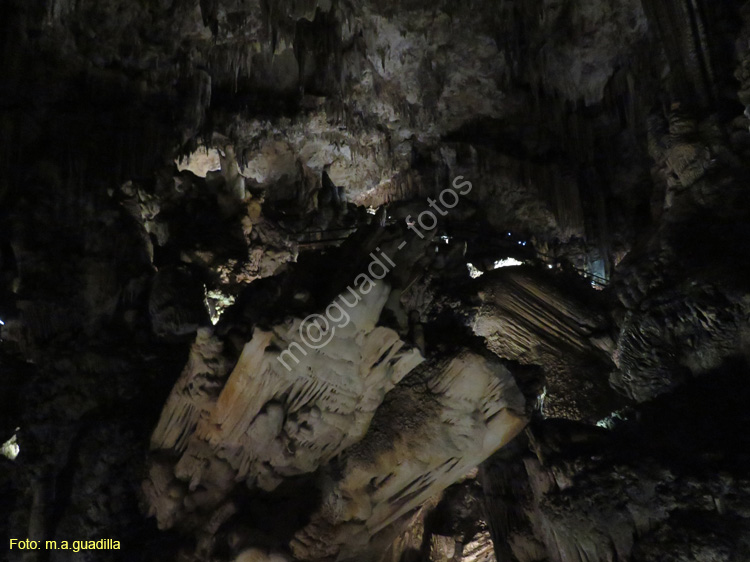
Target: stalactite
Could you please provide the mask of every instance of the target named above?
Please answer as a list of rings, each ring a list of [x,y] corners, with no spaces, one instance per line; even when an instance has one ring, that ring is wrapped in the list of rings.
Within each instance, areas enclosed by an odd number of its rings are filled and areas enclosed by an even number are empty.
[[[696,102],[706,106],[716,95],[713,65],[706,37],[706,22],[702,19],[705,11],[701,9],[699,0],[649,0],[643,4],[649,18],[656,26],[662,39],[671,67],[673,88],[672,93],[674,101]]]

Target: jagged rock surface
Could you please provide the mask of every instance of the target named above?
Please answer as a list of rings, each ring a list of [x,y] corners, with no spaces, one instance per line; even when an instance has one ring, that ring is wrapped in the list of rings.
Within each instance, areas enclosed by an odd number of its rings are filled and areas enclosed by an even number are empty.
[[[493,560],[505,562],[631,560],[748,560],[748,462],[744,437],[748,344],[748,158],[750,154],[750,10],[738,0],[532,0],[521,2],[285,0],[8,0],[0,4],[0,329],[0,440],[21,448],[16,460],[0,457],[0,535],[38,540],[120,539],[123,551],[9,551],[10,562],[115,561],[243,562],[350,559],[396,562]],[[277,360],[307,314],[321,312],[368,263],[371,252],[396,254],[402,240],[409,243],[385,281],[351,313],[353,321],[326,347],[301,356],[290,373]],[[446,216],[431,206],[459,175],[474,186]],[[428,209],[441,218],[423,239],[406,226]],[[527,263],[517,271],[493,271],[511,258]]]
[[[230,499],[232,488],[240,481],[248,487],[272,491],[286,478],[311,473],[363,437],[376,410],[388,392],[423,359],[415,350],[401,350],[404,344],[393,330],[374,326],[389,293],[389,286],[380,284],[365,295],[346,331],[340,330],[326,346],[305,349],[299,331],[302,321],[298,319],[271,332],[255,331],[231,372],[221,369],[220,354],[221,343],[204,333],[192,353],[193,359],[176,385],[151,439],[151,450],[180,455],[171,477],[163,474],[173,469],[163,463],[155,464],[145,492],[162,528],[172,527],[184,514],[185,508],[212,511]],[[297,358],[282,356],[283,350],[290,350]],[[280,351],[267,350],[272,342]],[[177,497],[175,487],[184,489]]]
[[[367,544],[372,540],[376,543],[394,532],[393,525],[465,474],[481,460],[510,441],[526,424],[524,399],[511,375],[499,362],[468,352],[428,364],[414,372],[397,387],[377,413],[371,429],[361,441],[348,450],[339,469],[340,475],[323,482],[324,494],[320,510],[313,515],[310,525],[299,532],[291,545],[295,557],[304,560],[322,560],[331,558],[341,560],[380,559],[380,551]]]

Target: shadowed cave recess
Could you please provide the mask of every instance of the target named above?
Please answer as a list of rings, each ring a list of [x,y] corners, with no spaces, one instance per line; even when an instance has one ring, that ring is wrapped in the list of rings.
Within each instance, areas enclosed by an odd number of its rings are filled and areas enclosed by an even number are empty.
[[[750,2],[720,0],[5,0],[0,5],[0,479],[0,559],[16,562],[741,562],[750,560],[750,148]]]

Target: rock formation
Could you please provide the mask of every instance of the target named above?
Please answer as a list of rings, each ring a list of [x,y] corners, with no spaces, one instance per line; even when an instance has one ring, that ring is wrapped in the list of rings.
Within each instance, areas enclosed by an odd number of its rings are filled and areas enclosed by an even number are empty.
[[[0,5],[0,322],[0,535],[41,542],[38,549],[9,548],[8,562],[122,561],[233,562],[457,562],[742,561],[750,559],[750,482],[745,434],[750,326],[750,263],[744,243],[750,233],[750,7],[737,0],[533,0],[513,2],[285,0],[7,0]],[[94,549],[71,546],[106,540],[118,541],[120,548]]]

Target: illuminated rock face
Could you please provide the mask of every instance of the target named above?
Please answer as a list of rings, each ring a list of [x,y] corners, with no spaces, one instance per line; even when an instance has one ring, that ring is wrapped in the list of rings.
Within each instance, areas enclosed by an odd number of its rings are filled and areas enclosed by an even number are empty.
[[[34,540],[119,540],[129,562],[495,562],[705,562],[750,560],[750,504],[748,420],[750,280],[750,5],[742,0],[430,0],[1,0],[0,16],[0,536]],[[394,271],[359,303],[329,343],[314,349],[301,339],[302,317],[323,310],[349,274],[362,272],[376,247],[395,255],[407,233],[411,238]],[[121,552],[9,552],[8,562],[121,562]],[[460,176],[474,186],[443,216],[440,194]],[[432,233],[415,245],[407,219]],[[431,231],[422,224],[425,210],[439,221]],[[596,291],[579,273],[599,275]],[[491,271],[514,258],[525,265]],[[469,279],[467,262],[486,275]]]
[[[497,360],[467,351],[443,359],[425,363],[412,373],[388,397],[376,414],[370,429],[361,441],[345,452],[339,477],[325,479],[323,503],[308,527],[300,531],[291,545],[296,558],[310,561],[327,559],[346,560],[359,559],[376,560],[381,554],[370,544],[399,531],[414,510],[468,473],[473,468],[515,437],[526,425],[524,399],[510,373]]]
[[[543,271],[520,267],[503,269],[486,274],[478,280],[478,304],[474,307],[470,322],[472,331],[486,340],[488,348],[501,358],[539,367],[543,374],[540,402],[542,414],[549,417],[596,421],[610,412],[606,409],[617,401],[609,385],[606,374],[615,368],[610,357],[614,345],[608,333],[608,320],[601,310],[592,291],[586,298],[578,292],[568,290]]]
[[[320,349],[302,348],[298,319],[269,331],[256,330],[232,370],[221,358],[221,343],[206,330],[199,333],[186,368],[168,400],[152,438],[151,448],[156,455],[143,490],[161,528],[200,525],[201,518],[210,521],[208,528],[215,528],[238,512],[233,505],[233,492],[238,484],[271,492],[285,480],[323,469],[316,485],[322,492],[322,502],[307,526],[299,531],[290,546],[296,560],[361,559],[381,551],[383,536],[394,536],[404,527],[411,513],[467,473],[518,434],[527,423],[525,401],[510,372],[492,355],[465,350],[425,363],[418,351],[407,348],[394,330],[374,325],[391,291],[387,285],[377,282],[351,313],[351,322]],[[288,370],[280,359],[282,350],[291,345],[300,361]]]
[[[311,473],[360,439],[366,432],[373,415],[385,396],[411,370],[423,360],[416,350],[407,348],[394,330],[374,326],[391,290],[385,283],[377,283],[351,312],[351,324],[337,332],[329,343],[319,349],[305,348],[300,336],[301,321],[297,319],[270,332],[256,329],[231,372],[227,374],[225,368],[208,365],[201,354],[207,347],[209,355],[221,346],[205,331],[193,348],[192,359],[174,389],[151,439],[152,450],[179,454],[180,458],[174,467],[174,484],[164,482],[165,466],[157,463],[145,488],[161,526],[170,528],[183,514],[179,513],[187,506],[213,509],[226,500],[236,483],[244,483],[248,487],[271,491],[285,478]],[[288,357],[289,370],[280,359],[285,348],[295,352],[299,363]],[[182,504],[172,498],[174,485],[182,486]],[[273,341],[276,351],[269,350]]]

